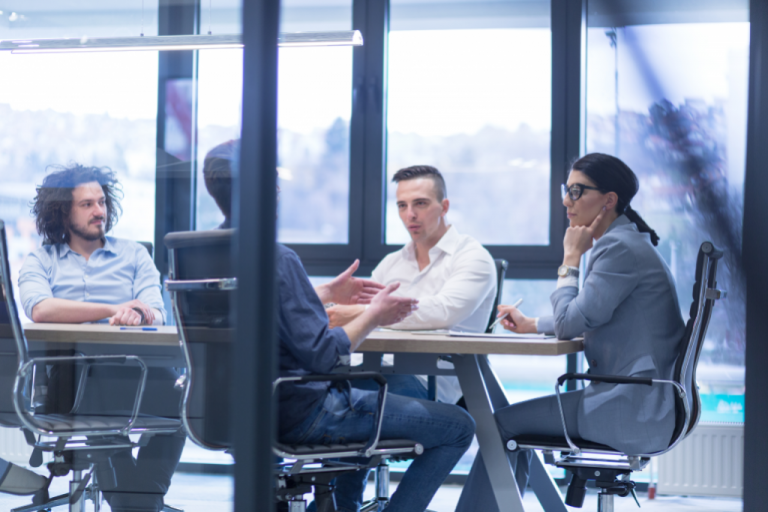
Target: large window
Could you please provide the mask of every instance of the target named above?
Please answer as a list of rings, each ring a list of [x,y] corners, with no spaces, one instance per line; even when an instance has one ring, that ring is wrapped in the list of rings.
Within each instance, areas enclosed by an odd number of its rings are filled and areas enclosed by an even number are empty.
[[[451,206],[448,218],[462,233],[470,234],[486,245],[549,245],[550,205],[551,47],[549,1],[529,2],[528,11],[507,3],[454,2],[434,6],[403,0],[393,0],[389,43],[387,182],[399,168],[417,164],[434,165],[445,175]],[[395,185],[388,186],[386,213],[386,244],[401,244],[409,239],[395,208]]]
[[[330,244],[347,244],[349,237],[349,130],[352,96],[352,49],[348,47],[324,47],[320,48],[280,48],[279,53],[278,143],[278,165],[280,196],[278,223],[278,238],[281,243]],[[221,224],[223,217],[205,189],[202,179],[202,166],[206,153],[217,145],[238,137],[242,78],[242,50],[212,50],[199,53],[198,142],[197,152],[198,172],[198,192],[197,229],[209,229]],[[327,30],[351,30],[351,2],[312,3],[287,1],[283,3],[283,17],[281,30],[288,32]]]
[[[620,11],[604,1],[589,2],[589,24],[587,44],[587,151],[600,151],[620,156],[638,175],[642,187],[632,205],[660,235],[659,249],[675,277],[684,318],[688,319],[697,250],[702,242],[709,239],[726,252],[717,286],[728,291],[728,299],[717,302],[697,372],[704,408],[702,421],[744,421],[745,283],[740,261],[745,162],[749,36],[748,10],[745,2],[713,2],[707,11],[691,2],[672,2],[667,10],[642,10],[643,2],[627,2],[627,10]]]
[[[14,282],[25,257],[41,243],[30,212],[30,203],[35,196],[35,190],[52,166],[76,163],[90,166],[109,167],[116,173],[124,194],[122,202],[123,214],[111,234],[132,240],[153,241],[155,225],[155,150],[158,58],[156,52],[134,52],[115,54],[62,54],[16,55],[0,51],[0,184],[0,217],[6,222]],[[134,27],[118,16],[101,15],[98,19],[88,10],[80,11],[79,17],[70,17],[63,14],[41,18],[42,12],[27,8],[19,11],[5,28],[0,28],[0,38],[59,37],[73,34],[105,35],[113,31],[123,35],[140,30],[140,18]],[[154,24],[146,33],[157,33],[155,2]],[[76,20],[76,26],[66,25]]]

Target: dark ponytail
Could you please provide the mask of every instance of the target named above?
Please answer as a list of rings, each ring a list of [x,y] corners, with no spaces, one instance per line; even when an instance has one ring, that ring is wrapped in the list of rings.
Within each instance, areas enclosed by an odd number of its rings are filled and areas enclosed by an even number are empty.
[[[618,197],[616,208],[616,213],[626,215],[629,220],[636,224],[639,231],[650,234],[651,241],[654,246],[658,245],[659,237],[655,231],[651,228],[647,224],[637,212],[631,208],[630,203],[639,189],[639,182],[634,172],[621,160],[613,156],[600,153],[591,153],[582,157],[572,164],[571,169],[584,173],[603,193],[615,192]]]
[[[627,205],[623,213],[630,220],[636,224],[640,232],[650,233],[651,242],[654,246],[658,246],[659,237],[655,231],[647,225],[647,224],[637,212],[631,208],[631,206]]]

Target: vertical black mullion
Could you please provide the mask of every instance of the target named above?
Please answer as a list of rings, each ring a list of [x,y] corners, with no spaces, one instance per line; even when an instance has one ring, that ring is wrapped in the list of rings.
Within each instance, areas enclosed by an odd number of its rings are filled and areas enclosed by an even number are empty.
[[[192,216],[194,198],[192,198],[195,167],[191,154],[189,162],[181,162],[165,153],[166,102],[165,85],[167,80],[185,78],[196,79],[195,51],[160,51],[158,57],[158,102],[156,132],[156,180],[155,263],[162,275],[168,275],[167,251],[164,249],[163,238],[168,232],[192,229],[194,220]],[[200,0],[191,0],[182,3],[175,0],[160,0],[158,16],[158,35],[186,35],[199,33],[200,11]]]
[[[362,229],[362,262],[366,265],[375,266],[386,252],[384,245],[384,209],[386,198],[386,116],[387,94],[387,64],[389,21],[389,0],[354,0],[353,28],[363,31],[364,47],[355,49],[354,93],[355,97],[354,113],[358,118],[353,126],[352,162],[356,170],[361,169],[362,184],[360,225]]]
[[[240,163],[233,192],[236,231],[233,254],[238,281],[235,310],[236,320],[233,356],[233,403],[237,404],[230,419],[236,455],[234,510],[272,510],[272,443],[274,438],[276,414],[272,394],[272,382],[276,374],[276,288],[275,279],[277,126],[277,45],[280,5],[279,0],[243,0],[243,64],[242,139]]]
[[[768,365],[768,346],[765,342],[768,325],[766,310],[768,303],[768,267],[765,262],[768,251],[768,210],[765,192],[768,188],[768,171],[765,166],[768,159],[768,148],[765,143],[768,138],[768,5],[762,0],[751,0],[750,5],[750,55],[747,146],[745,183],[744,188],[743,261],[746,278],[746,324],[745,433],[744,470],[743,511],[763,510],[768,502],[768,488],[765,484],[765,465],[764,456],[768,449],[768,394],[765,389],[765,369]]]
[[[552,118],[551,153],[551,194],[550,244],[561,262],[563,254],[562,240],[566,227],[564,214],[559,191],[559,185],[567,180],[569,164],[581,154],[583,146],[583,117],[585,82],[586,0],[552,0],[551,7],[552,51]],[[569,354],[567,358],[567,372],[577,372],[580,365],[581,354]],[[576,389],[576,381],[567,381],[567,390]]]

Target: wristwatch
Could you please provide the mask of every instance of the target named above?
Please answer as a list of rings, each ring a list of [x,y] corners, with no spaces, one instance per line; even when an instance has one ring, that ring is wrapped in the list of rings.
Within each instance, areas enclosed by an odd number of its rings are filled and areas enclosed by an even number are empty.
[[[566,265],[562,265],[558,268],[557,273],[559,277],[566,277],[570,276],[579,277],[579,270],[577,267],[573,267]]]

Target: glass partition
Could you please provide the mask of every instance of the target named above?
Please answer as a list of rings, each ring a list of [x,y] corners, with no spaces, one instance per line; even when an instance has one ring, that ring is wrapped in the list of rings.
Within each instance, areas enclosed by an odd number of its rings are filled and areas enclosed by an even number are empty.
[[[600,151],[621,157],[638,175],[641,187],[632,205],[660,235],[659,249],[675,278],[684,319],[688,318],[696,257],[700,244],[707,239],[726,252],[717,287],[728,291],[728,297],[715,307],[698,369],[703,405],[702,421],[744,421],[745,283],[740,261],[745,163],[749,42],[748,2],[736,1],[707,2],[677,1],[651,7],[643,1],[617,3],[590,0],[588,14],[587,61],[587,152]]]

